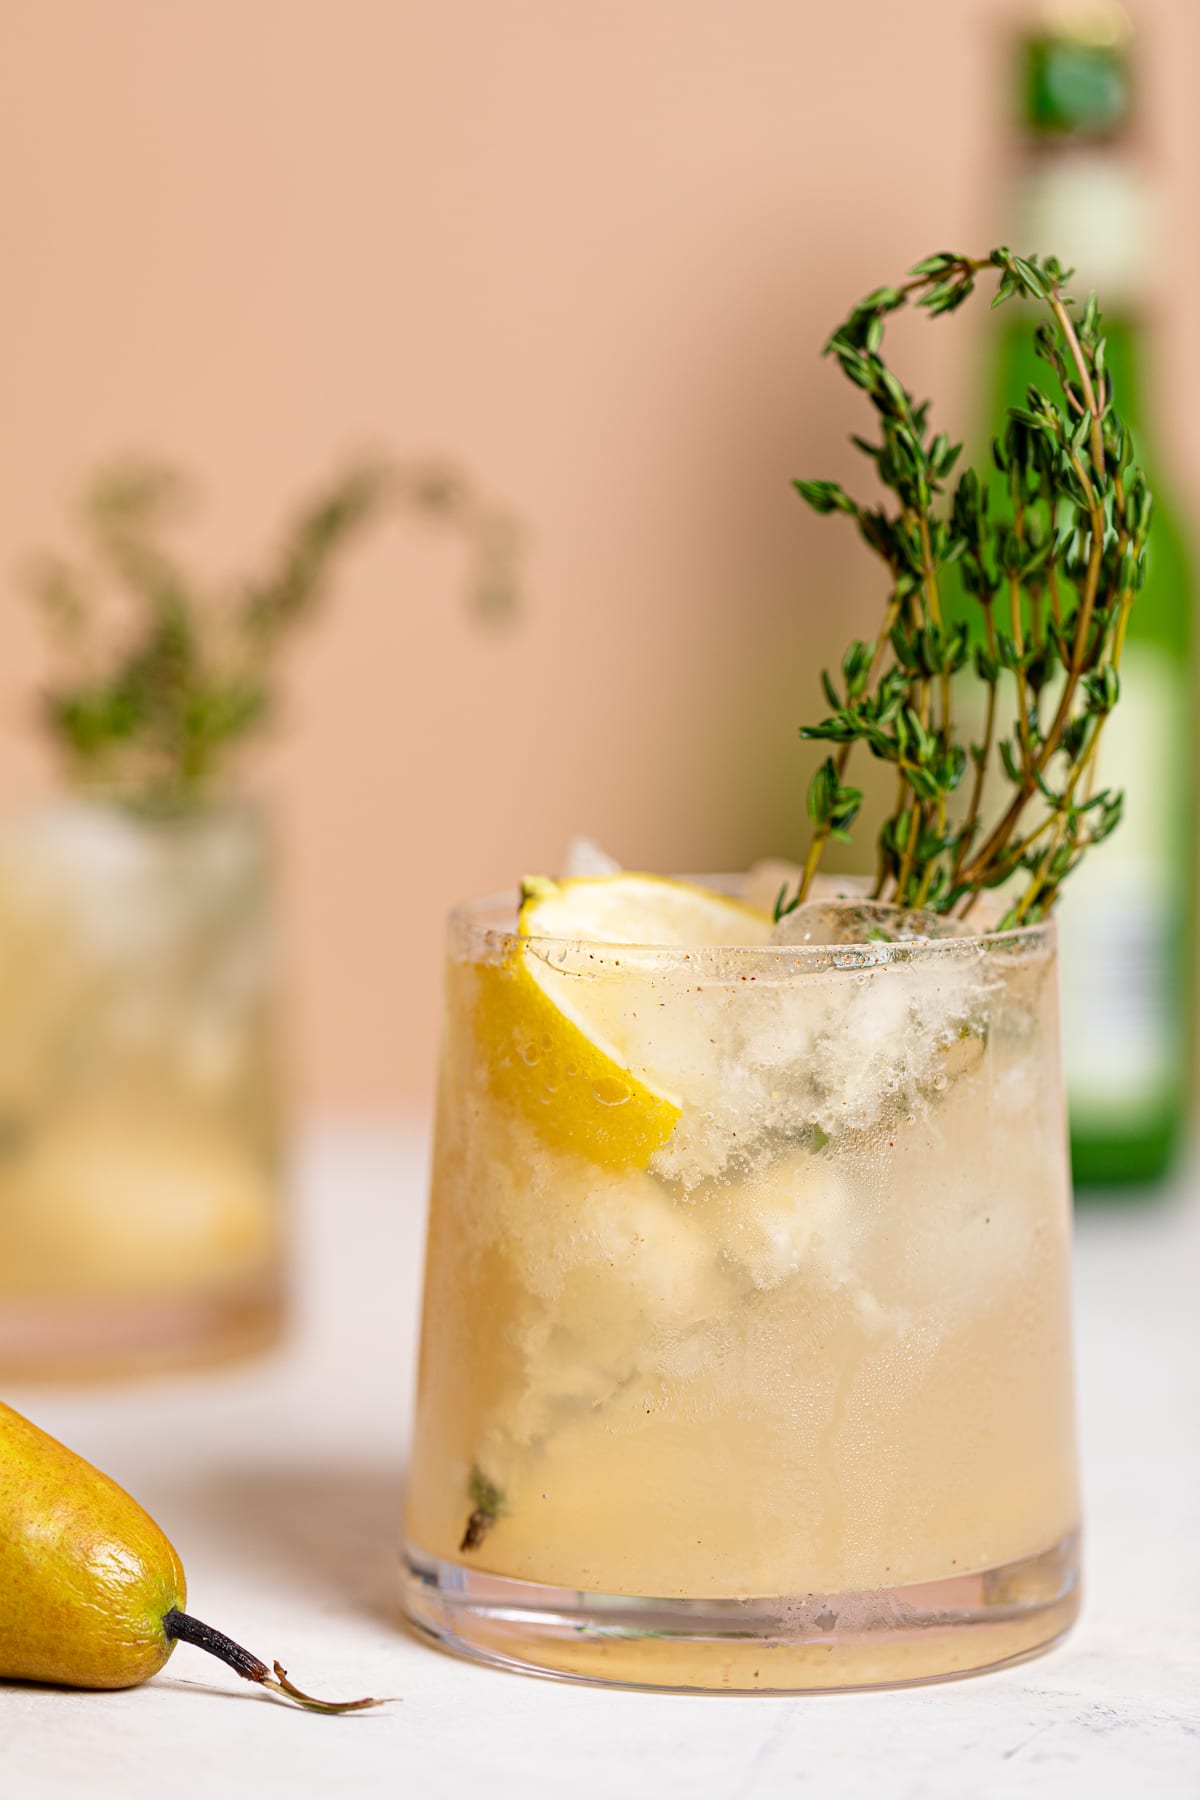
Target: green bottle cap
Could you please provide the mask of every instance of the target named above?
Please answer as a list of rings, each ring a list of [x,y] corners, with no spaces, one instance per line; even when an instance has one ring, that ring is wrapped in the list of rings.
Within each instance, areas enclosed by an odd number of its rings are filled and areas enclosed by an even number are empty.
[[[1129,127],[1133,111],[1133,84],[1130,53],[1131,26],[1124,9],[1112,3],[1050,7],[1042,23],[1033,28],[1020,45],[1023,124],[1037,136],[1107,139],[1118,136]]]

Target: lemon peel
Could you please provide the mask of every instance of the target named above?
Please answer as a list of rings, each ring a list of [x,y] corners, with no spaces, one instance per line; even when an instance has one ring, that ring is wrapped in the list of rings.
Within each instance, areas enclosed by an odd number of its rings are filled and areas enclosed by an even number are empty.
[[[503,962],[480,969],[475,1031],[495,1097],[519,1110],[550,1146],[611,1167],[644,1167],[669,1138],[682,1112],[667,1071],[634,1071],[602,1020],[612,1020],[614,990],[627,985],[635,1007],[639,976],[620,976],[616,959],[604,970],[603,1005],[596,1004],[600,987],[567,959],[548,954],[554,940],[621,946],[699,947],[766,944],[771,928],[767,916],[729,897],[692,884],[655,876],[626,873],[558,881],[528,877],[523,883],[517,938]]]

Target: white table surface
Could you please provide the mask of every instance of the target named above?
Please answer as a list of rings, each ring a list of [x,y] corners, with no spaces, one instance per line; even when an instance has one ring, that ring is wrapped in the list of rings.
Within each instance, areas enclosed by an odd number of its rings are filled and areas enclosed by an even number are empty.
[[[824,1800],[968,1800],[996,1796],[1198,1800],[1200,1785],[1200,1191],[1146,1209],[1085,1213],[1078,1234],[1077,1325],[1087,1508],[1088,1595],[1082,1624],[1058,1651],[1012,1670],[923,1690],[814,1698],[657,1696],[582,1688],[497,1673],[453,1660],[408,1638],[397,1623],[395,1549],[411,1386],[424,1200],[425,1136],[412,1129],[327,1128],[311,1133],[297,1168],[297,1307],[290,1344],[270,1358],[236,1369],[119,1388],[10,1390],[5,1397],[128,1486],[167,1529],[186,1561],[191,1609],[321,1694],[397,1693],[400,1705],[341,1719],[299,1714],[182,1645],[163,1674],[139,1689],[106,1695],[0,1685],[0,1793],[8,1800],[58,1796],[174,1800],[205,1794],[272,1796],[392,1795],[470,1800],[591,1800],[818,1795]]]

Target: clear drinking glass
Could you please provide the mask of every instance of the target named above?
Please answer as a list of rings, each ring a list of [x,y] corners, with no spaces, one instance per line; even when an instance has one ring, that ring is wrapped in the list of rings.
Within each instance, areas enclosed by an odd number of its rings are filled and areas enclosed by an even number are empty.
[[[451,924],[414,1457],[406,1514],[406,1606],[415,1625],[446,1645],[497,1664],[600,1681],[701,1690],[842,1688],[934,1679],[1003,1663],[1049,1644],[1078,1611],[1078,1518],[1069,1309],[1069,1186],[1060,1066],[1054,926],[943,940],[685,950],[514,937],[512,908],[483,902],[458,911]],[[629,1090],[564,1063],[522,976],[522,958],[541,958],[568,982],[588,985],[589,1018],[604,1010],[629,1059]],[[608,1124],[635,1098],[639,1072],[672,1069],[680,1114],[657,1149]]]
[[[281,1288],[280,1162],[274,1031],[275,958],[266,835],[257,813],[230,808],[170,819],[146,817],[114,805],[73,802],[21,814],[0,824],[0,1368],[20,1374],[107,1372],[223,1357],[269,1342],[278,1328]]]

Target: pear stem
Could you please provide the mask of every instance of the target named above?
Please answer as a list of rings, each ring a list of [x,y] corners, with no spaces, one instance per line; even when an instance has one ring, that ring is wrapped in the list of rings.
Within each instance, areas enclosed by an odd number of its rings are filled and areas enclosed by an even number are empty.
[[[243,1648],[222,1633],[173,1607],[163,1618],[163,1629],[168,1639],[185,1642],[219,1658],[243,1678],[272,1689],[306,1709],[329,1714],[336,1714],[373,1707],[387,1702],[373,1698],[364,1698],[348,1702],[330,1702],[317,1699],[303,1692],[288,1679],[287,1672],[277,1660],[273,1664],[274,1674],[266,1663]]]

